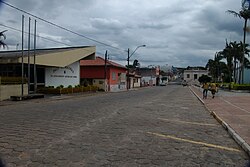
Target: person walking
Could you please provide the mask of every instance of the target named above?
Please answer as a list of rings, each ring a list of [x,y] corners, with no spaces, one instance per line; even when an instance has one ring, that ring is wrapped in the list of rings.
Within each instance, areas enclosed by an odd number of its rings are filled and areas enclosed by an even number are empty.
[[[206,99],[207,97],[207,93],[209,88],[209,84],[205,82],[202,87],[203,89],[203,99]]]
[[[210,86],[211,88],[212,98],[216,97],[215,96],[215,94],[217,90],[216,84],[214,83],[213,82]]]

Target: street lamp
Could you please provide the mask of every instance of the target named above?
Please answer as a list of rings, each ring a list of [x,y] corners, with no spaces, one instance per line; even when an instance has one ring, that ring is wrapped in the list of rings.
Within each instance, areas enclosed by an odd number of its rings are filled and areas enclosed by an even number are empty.
[[[136,51],[138,49],[141,47],[146,47],[146,45],[139,45],[141,46],[137,46],[135,50],[130,54],[130,50],[128,47],[127,53],[128,51],[127,64],[127,91],[129,88],[129,82],[130,84],[129,79],[129,63],[130,59],[132,56]]]

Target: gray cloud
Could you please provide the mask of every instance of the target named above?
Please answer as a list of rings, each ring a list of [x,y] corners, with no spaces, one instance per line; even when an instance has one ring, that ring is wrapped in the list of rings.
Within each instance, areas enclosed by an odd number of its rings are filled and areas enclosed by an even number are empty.
[[[225,39],[236,41],[242,40],[242,29],[243,21],[225,12],[229,10],[239,11],[241,7],[241,3],[234,0],[211,0],[205,1],[195,0],[191,1],[183,0],[172,1],[168,0],[159,0],[155,1],[149,0],[129,0],[125,1],[119,0],[73,0],[45,0],[41,1],[27,0],[7,0],[6,2],[62,26],[86,36],[105,43],[112,46],[120,48],[120,50],[105,46],[87,39],[75,35],[38,20],[37,24],[38,34],[50,39],[59,41],[73,46],[88,45],[97,45],[97,53],[102,54],[102,56],[107,49],[113,60],[117,60],[125,65],[127,53],[123,50],[129,49],[134,50],[138,45],[146,44],[147,48],[140,48],[130,60],[138,59],[141,64],[146,66],[150,64],[160,65],[165,64],[184,67],[192,65],[205,65],[208,59],[213,58],[215,52],[223,49],[225,45]],[[3,5],[0,11],[0,23],[6,25],[19,29],[21,28],[21,17],[22,13]],[[15,49],[17,43],[20,43],[20,32],[9,30],[6,35],[8,36],[6,42],[10,45],[9,49]],[[61,44],[38,38],[38,47],[42,48],[55,47],[61,47]],[[29,16],[25,14],[26,32],[27,30],[27,21]],[[31,17],[32,21],[32,32],[35,18]],[[0,26],[0,30],[7,28]]]

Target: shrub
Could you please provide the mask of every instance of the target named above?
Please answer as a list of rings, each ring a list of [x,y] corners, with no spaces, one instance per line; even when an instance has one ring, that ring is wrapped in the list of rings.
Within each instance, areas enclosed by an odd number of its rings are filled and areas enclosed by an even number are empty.
[[[202,75],[202,76],[198,78],[198,81],[201,83],[206,83],[211,81],[213,79],[207,75]]]
[[[50,88],[46,87],[48,88],[39,88],[38,91],[39,93],[50,94],[60,94],[60,88]]]
[[[232,87],[232,89],[237,90],[250,90],[250,84],[233,84]]]
[[[75,85],[75,88],[81,88],[81,85]]]
[[[12,84],[22,84],[22,77],[0,77],[0,80],[1,84],[9,85]],[[28,81],[28,79],[26,78],[24,78],[24,83],[27,83]]]
[[[56,87],[58,88],[47,87],[43,88],[39,88],[38,92],[40,93],[49,94],[62,94],[77,93],[91,91],[97,91],[98,89],[98,87],[96,86],[88,86],[86,87],[82,86],[78,86],[74,88],[73,88],[69,86],[67,87],[69,88],[63,88],[60,86]]]

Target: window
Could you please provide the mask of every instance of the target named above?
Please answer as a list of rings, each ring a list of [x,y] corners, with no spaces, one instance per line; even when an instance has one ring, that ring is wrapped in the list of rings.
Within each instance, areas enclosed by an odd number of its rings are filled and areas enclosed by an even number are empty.
[[[114,72],[112,72],[112,80],[116,80],[116,73]]]
[[[134,83],[138,83],[138,78],[135,78],[134,81]]]
[[[190,78],[190,74],[187,74],[187,78]]]
[[[194,74],[194,78],[195,80],[199,77],[198,76],[197,74]]]

